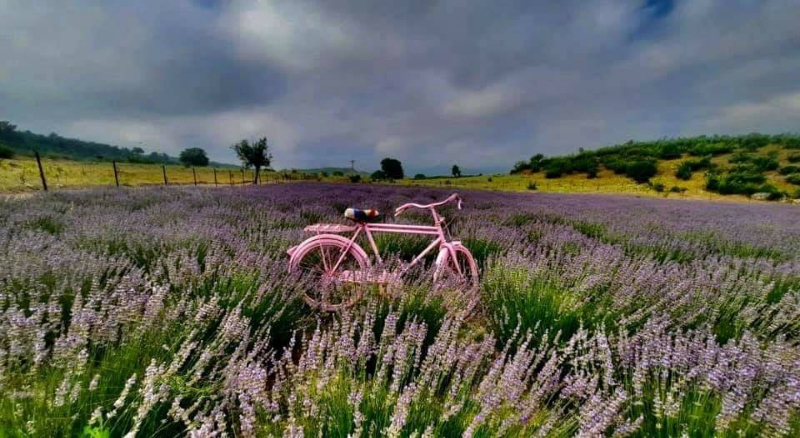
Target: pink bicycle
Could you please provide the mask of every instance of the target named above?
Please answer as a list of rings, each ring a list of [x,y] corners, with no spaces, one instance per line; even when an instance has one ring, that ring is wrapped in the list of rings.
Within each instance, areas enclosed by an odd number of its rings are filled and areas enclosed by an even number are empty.
[[[462,204],[460,197],[455,193],[442,201],[425,205],[408,203],[395,209],[395,218],[411,207],[430,211],[434,225],[430,226],[401,224],[375,223],[380,214],[375,210],[363,210],[348,208],[345,212],[345,217],[352,221],[354,225],[328,224],[317,224],[306,227],[304,231],[316,234],[288,250],[290,270],[303,272],[317,282],[318,287],[306,292],[304,299],[310,306],[328,311],[334,311],[353,305],[361,296],[361,288],[356,286],[366,283],[383,284],[399,282],[400,278],[436,247],[439,251],[434,264],[434,282],[438,281],[448,276],[452,276],[466,283],[467,287],[476,287],[478,283],[477,265],[470,251],[458,241],[448,240],[444,224],[445,219],[437,213],[436,207],[455,201],[460,211]],[[378,264],[383,263],[373,236],[377,232],[433,236],[433,241],[420,253],[396,272],[377,271],[371,268],[370,257],[356,241],[361,234],[366,236]],[[348,239],[340,234],[353,233]]]

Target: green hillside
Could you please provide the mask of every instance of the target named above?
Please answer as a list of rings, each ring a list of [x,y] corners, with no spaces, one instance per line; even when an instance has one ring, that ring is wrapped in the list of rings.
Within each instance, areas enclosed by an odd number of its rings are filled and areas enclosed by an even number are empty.
[[[7,121],[0,121],[0,148],[11,151],[14,155],[23,156],[33,156],[34,151],[38,151],[40,156],[55,159],[82,161],[115,161],[145,164],[179,164],[178,158],[159,152],[152,152],[145,154],[144,150],[138,147],[128,148],[101,143],[63,137],[55,133],[44,135],[27,131],[19,131],[15,125]],[[237,167],[229,164],[210,162],[209,166],[220,167]],[[0,159],[3,155],[0,151]]]
[[[649,184],[656,192],[673,189],[651,179],[664,173],[665,167],[677,181],[697,181],[697,174],[701,175],[704,190],[722,195],[744,195],[775,200],[800,197],[800,136],[789,134],[773,135],[749,134],[742,136],[703,136],[652,141],[630,141],[623,144],[588,151],[584,150],[570,156],[548,157],[538,154],[525,161],[517,162],[510,174],[543,173],[545,178],[554,180],[568,176],[583,175],[588,179],[594,179],[609,171],[628,178],[639,184]]]

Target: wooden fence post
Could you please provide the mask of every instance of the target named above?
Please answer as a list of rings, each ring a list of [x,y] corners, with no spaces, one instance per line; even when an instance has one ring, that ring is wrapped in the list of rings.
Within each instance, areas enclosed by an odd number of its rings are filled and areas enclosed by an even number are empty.
[[[164,183],[165,187],[166,185],[167,187],[168,183],[165,166],[166,165],[162,164],[162,171]]]
[[[112,165],[114,174],[115,182],[116,187],[119,187],[118,170],[117,171],[116,161],[114,160],[112,160]]]
[[[214,181],[215,187],[218,186],[217,179],[217,173],[215,167],[213,170]]]
[[[192,167],[193,175],[193,177],[194,185],[197,186],[197,181],[195,167]]]
[[[230,185],[233,186],[233,182],[232,171],[229,170],[229,177]]]
[[[44,191],[47,191],[48,189],[45,176],[38,151],[35,151],[35,156],[36,158],[39,171],[42,184]]]

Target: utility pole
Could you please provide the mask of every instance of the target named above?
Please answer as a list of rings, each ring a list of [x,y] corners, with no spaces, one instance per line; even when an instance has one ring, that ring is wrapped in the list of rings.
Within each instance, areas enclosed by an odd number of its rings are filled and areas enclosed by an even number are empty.
[[[354,173],[355,172],[355,168],[354,166],[355,160],[350,160],[351,164],[351,169]]]

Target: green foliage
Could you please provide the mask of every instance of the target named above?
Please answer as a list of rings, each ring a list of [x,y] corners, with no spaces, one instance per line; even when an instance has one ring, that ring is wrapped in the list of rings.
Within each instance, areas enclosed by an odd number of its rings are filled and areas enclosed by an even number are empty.
[[[180,162],[186,166],[194,166],[203,167],[209,165],[209,159],[207,155],[205,150],[201,148],[188,148],[183,150],[180,154],[179,158]]]
[[[788,156],[787,159],[790,163],[800,163],[800,154],[795,154]]]
[[[387,157],[383,159],[380,163],[381,165],[381,169],[387,178],[395,180],[400,180],[404,178],[404,173],[401,162],[396,159]]]
[[[732,194],[752,195],[756,193],[769,193],[770,199],[775,200],[783,197],[783,193],[774,186],[767,183],[765,176],[752,170],[738,168],[730,173],[720,175],[714,171],[707,174],[706,189],[712,191],[725,195]]]
[[[388,179],[386,173],[381,170],[377,170],[371,174],[370,178],[374,181],[380,181]]]
[[[786,166],[780,169],[779,173],[782,175],[788,175],[798,173],[800,173],[800,166],[790,165],[791,166]]]
[[[626,169],[626,175],[638,183],[644,183],[657,174],[657,167],[655,162],[650,160],[641,160],[629,164]]]
[[[13,158],[15,154],[13,150],[1,144],[0,145],[0,159],[9,159]]]
[[[414,177],[415,180],[422,180],[426,179],[426,175],[425,175],[421,173],[417,173],[419,174],[415,174]]]
[[[689,153],[694,156],[715,156],[730,153],[735,150],[735,145],[727,143],[716,143],[708,144],[702,143],[692,147],[689,151]]]
[[[460,169],[459,166],[458,166],[454,164],[451,170],[452,176],[458,178],[459,176],[460,178],[462,174]]]
[[[683,180],[688,180],[692,178],[693,172],[691,165],[687,162],[683,162],[676,170],[676,177]]]
[[[545,177],[549,179],[561,178],[562,174],[561,170],[556,168],[550,168],[552,169],[547,169],[545,172]]]
[[[85,426],[82,433],[80,438],[111,438],[111,431],[102,427],[95,427]]]
[[[786,182],[796,185],[800,185],[800,174],[792,174],[785,177]]]
[[[679,145],[675,143],[667,143],[662,145],[659,151],[659,158],[664,159],[674,159],[682,157],[682,151]]]
[[[177,159],[164,154],[152,153],[144,156],[141,147],[135,147],[131,149],[100,143],[84,141],[76,139],[62,137],[55,133],[44,135],[33,133],[29,131],[18,131],[16,125],[6,121],[0,121],[0,142],[17,154],[32,155],[34,150],[39,151],[41,156],[66,158],[76,160],[108,160],[142,162],[175,163]]]
[[[362,179],[360,174],[353,174],[348,176],[351,183],[357,183],[361,182],[361,178]]]
[[[515,333],[526,333],[530,331],[537,339],[547,334],[552,340],[559,332],[562,339],[569,339],[582,325],[593,325],[601,319],[600,315],[605,312],[599,303],[586,304],[567,287],[560,284],[556,278],[543,278],[523,269],[493,264],[484,273],[483,279],[482,298],[488,310],[490,323],[501,344],[514,341]]]
[[[700,159],[695,159],[687,160],[681,163],[676,171],[676,177],[683,180],[689,180],[695,171],[702,169],[708,169],[713,167],[709,157],[704,157]]]
[[[530,170],[530,163],[526,161],[519,161],[517,162],[516,162],[512,169],[511,168],[510,174],[516,174],[520,173],[525,170]]]
[[[527,186],[527,189],[530,190],[534,191],[538,189],[536,181],[530,181]]]
[[[653,183],[652,186],[653,190],[660,193],[665,191],[666,188],[664,184],[662,183]]]

